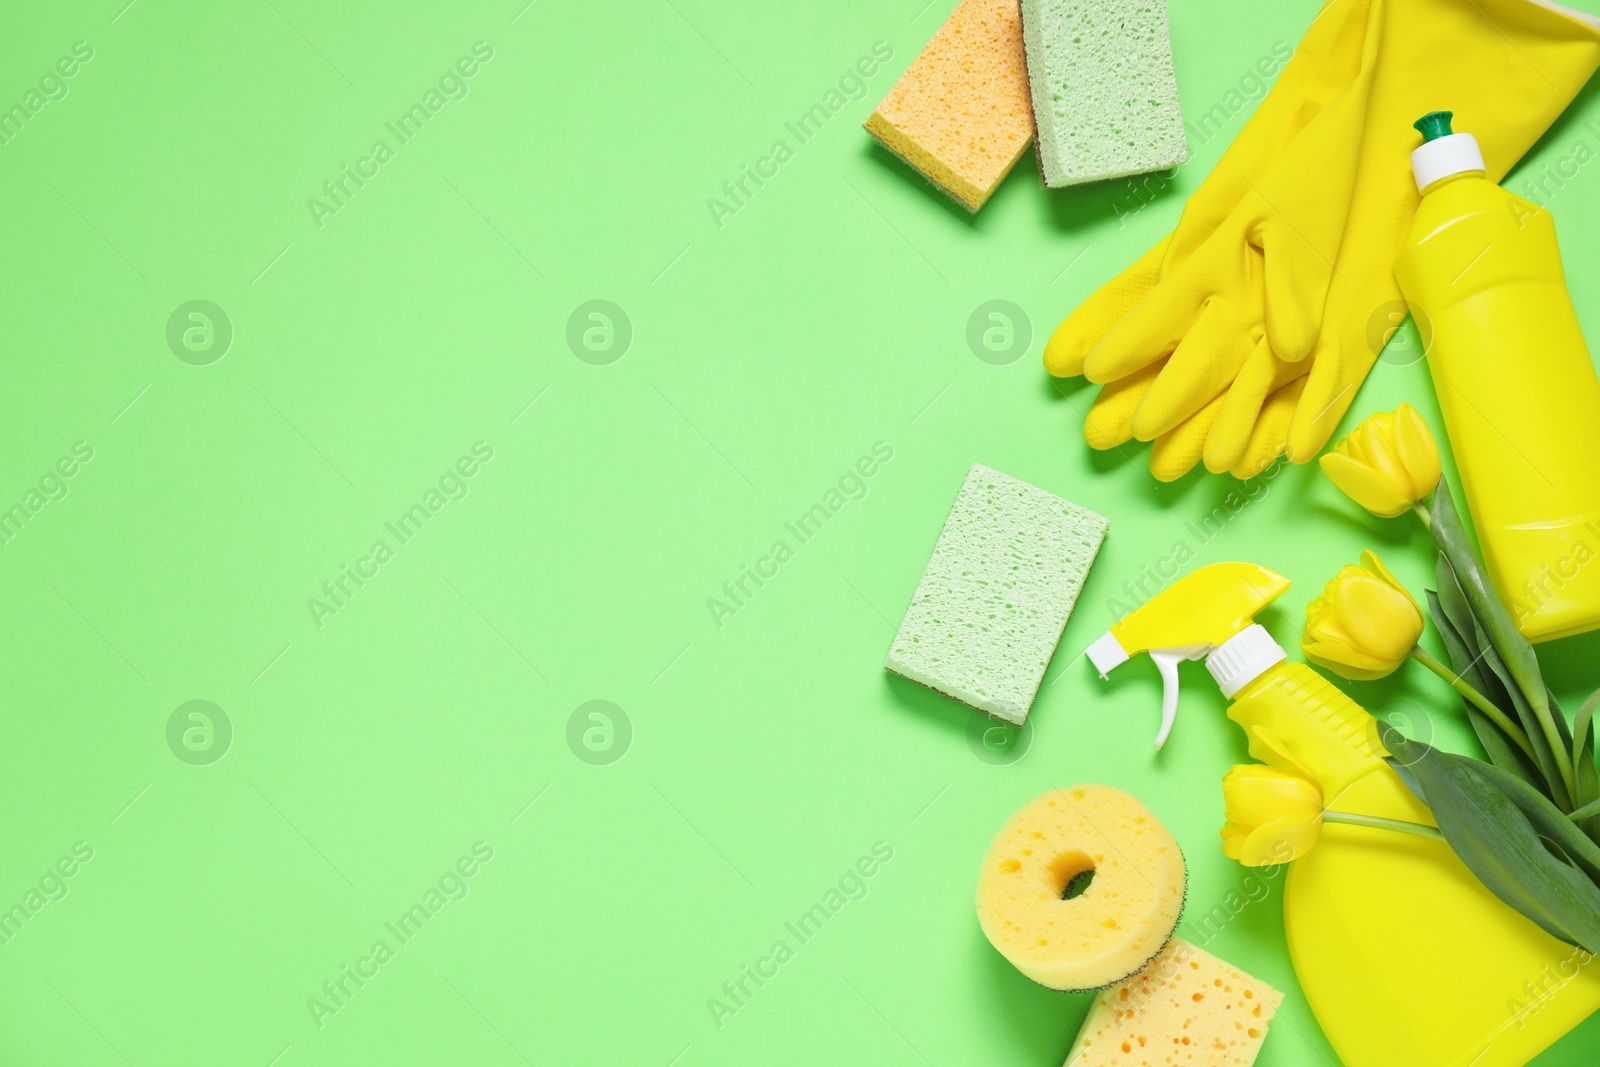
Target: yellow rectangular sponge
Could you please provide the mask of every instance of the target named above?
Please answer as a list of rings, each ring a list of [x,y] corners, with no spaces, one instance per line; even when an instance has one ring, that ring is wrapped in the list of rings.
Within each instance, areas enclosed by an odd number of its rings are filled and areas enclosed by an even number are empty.
[[[1143,971],[1097,994],[1065,1064],[1069,1067],[1246,1067],[1254,1063],[1282,997],[1276,989],[1177,937]]]
[[[1018,0],[963,0],[866,121],[865,128],[878,140],[972,212],[981,207],[1024,152],[1035,135]]]

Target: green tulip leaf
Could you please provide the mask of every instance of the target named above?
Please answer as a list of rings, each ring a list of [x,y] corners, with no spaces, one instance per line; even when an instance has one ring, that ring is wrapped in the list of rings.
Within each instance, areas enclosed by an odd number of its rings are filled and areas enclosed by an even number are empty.
[[[1600,847],[1544,795],[1513,775],[1491,765],[1478,765],[1475,769],[1504,794],[1522,813],[1540,836],[1557,845],[1568,862],[1585,873],[1590,880],[1600,886]]]
[[[1530,645],[1513,624],[1509,613],[1488,581],[1455,507],[1447,483],[1442,480],[1435,496],[1431,530],[1441,551],[1436,567],[1441,611],[1466,647],[1476,645],[1479,668],[1475,668],[1485,697],[1520,723],[1532,747],[1545,792],[1565,811],[1581,805],[1586,789],[1600,789],[1600,774],[1588,776],[1578,772],[1569,788],[1562,767],[1572,743],[1567,724],[1542,680],[1537,659]]]
[[[1420,786],[1420,797],[1430,808],[1443,835],[1465,865],[1501,900],[1556,937],[1592,953],[1600,949],[1600,888],[1578,867],[1562,861],[1547,848],[1529,818],[1502,788],[1508,781],[1522,786],[1519,780],[1484,763],[1433,749],[1422,743],[1391,736],[1388,746],[1395,760],[1409,766],[1412,780]],[[1527,790],[1517,790],[1524,799],[1537,794]]]
[[[1440,551],[1436,562],[1437,610],[1433,610],[1435,602],[1430,597],[1430,607],[1436,626],[1443,632],[1447,625],[1461,642],[1465,659],[1458,661],[1452,648],[1452,664],[1459,674],[1498,707],[1509,714],[1513,709],[1497,678],[1486,676],[1479,666],[1486,640],[1447,557]]]
[[[1576,823],[1600,814],[1600,800],[1596,800],[1572,812],[1567,817]]]
[[[1574,732],[1574,763],[1584,762],[1585,749],[1588,750],[1589,757],[1588,762],[1593,765],[1593,751],[1591,729],[1592,718],[1600,704],[1600,690],[1596,690],[1586,700],[1579,710],[1575,719]]]
[[[1422,786],[1408,766],[1398,760],[1388,759],[1387,761],[1397,776],[1412,794],[1420,800],[1424,797]],[[1386,749],[1392,752],[1393,748],[1390,744],[1387,732],[1385,732],[1382,739]],[[1402,745],[1406,740],[1402,737],[1395,742]]]
[[[1538,835],[1540,841],[1553,856],[1570,867],[1576,867],[1575,862],[1566,853],[1557,842],[1542,835]]]
[[[1520,723],[1532,746],[1537,763],[1537,774],[1527,779],[1553,798],[1566,796],[1564,783],[1547,737],[1527,701],[1520,699],[1520,693],[1493,647],[1485,628],[1472,611],[1449,559],[1441,551],[1435,567],[1440,607],[1470,657],[1466,662],[1455,659],[1455,651],[1451,651],[1453,665],[1463,678],[1510,718]],[[1517,758],[1527,767],[1527,757],[1518,749]]]
[[[1516,775],[1540,790],[1549,790],[1542,772],[1513,741],[1480,710],[1463,698],[1462,705],[1482,747],[1492,763]],[[1481,657],[1481,650],[1466,643],[1451,612],[1443,606],[1443,595],[1430,590],[1427,594],[1432,618],[1446,648],[1452,667],[1461,679],[1481,693],[1488,695],[1477,662]],[[1441,555],[1439,560],[1440,584],[1455,584],[1446,559]],[[1464,620],[1468,627],[1472,627],[1472,619],[1468,611]],[[1509,713],[1514,717],[1514,709],[1505,708]],[[1465,609],[1464,598],[1460,605]]]
[[[1595,716],[1595,709],[1600,706],[1600,688],[1595,690],[1578,710],[1578,718],[1573,719],[1573,760],[1575,764],[1584,754],[1584,750],[1589,750],[1589,761],[1594,764],[1594,737],[1590,728]]]
[[[1536,713],[1523,692],[1515,683],[1495,648],[1491,645],[1483,649],[1483,663],[1502,685],[1509,698],[1515,712],[1514,718],[1521,724],[1533,748],[1550,795],[1557,805],[1568,811],[1573,805],[1557,764],[1553,749]],[[1565,720],[1555,716],[1559,723],[1558,729],[1565,732]]]
[[[1509,611],[1493,588],[1468,537],[1465,527],[1455,507],[1446,479],[1441,479],[1433,498],[1431,531],[1437,544],[1452,566],[1475,618],[1482,623],[1495,649],[1499,653],[1515,684],[1530,701],[1544,702],[1546,691],[1539,665],[1531,645],[1516,627]]]
[[[1597,768],[1594,756],[1594,736],[1592,728],[1592,718],[1600,701],[1600,691],[1589,697],[1580,708],[1574,724],[1571,743],[1578,795],[1575,799],[1577,809],[1590,808],[1600,802],[1600,768]],[[1600,841],[1600,808],[1575,817],[1574,821],[1586,832],[1591,840]]]
[[[1600,772],[1591,759],[1574,763],[1575,787],[1571,807],[1575,809],[1600,798]],[[1564,755],[1577,749],[1576,739],[1553,691],[1546,688],[1547,703],[1560,737]]]
[[[1447,557],[1441,551],[1436,558],[1436,581],[1438,602],[1438,611],[1442,613],[1446,622],[1459,634],[1469,640],[1475,631],[1471,610]],[[1467,668],[1476,673],[1475,667]],[[1435,622],[1440,622],[1436,613]],[[1476,656],[1475,650],[1473,660],[1475,665]]]

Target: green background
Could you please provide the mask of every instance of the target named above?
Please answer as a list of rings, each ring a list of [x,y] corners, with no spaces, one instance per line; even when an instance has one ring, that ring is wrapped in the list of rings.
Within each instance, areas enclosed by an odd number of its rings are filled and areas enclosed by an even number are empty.
[[[636,1063],[1058,1064],[1089,1001],[1032,986],[987,946],[971,907],[979,857],[1008,813],[1052,784],[1097,780],[1135,791],[1168,823],[1190,857],[1192,907],[1210,908],[1246,879],[1219,851],[1220,775],[1245,749],[1198,666],[1168,750],[1152,755],[1158,684],[1147,664],[1101,684],[1079,655],[1110,622],[1121,587],[1189,538],[1198,564],[1238,558],[1273,566],[1297,583],[1265,622],[1291,646],[1307,599],[1367,546],[1415,590],[1429,584],[1431,551],[1416,524],[1372,522],[1306,467],[1283,470],[1208,544],[1189,532],[1236,484],[1199,474],[1157,486],[1139,449],[1095,455],[1081,441],[1082,383],[1051,384],[1037,357],[1058,318],[1176,223],[1184,199],[1249,114],[1250,102],[1145,206],[1126,181],[1046,194],[1028,157],[976,218],[950,205],[872,143],[859,124],[953,6],[950,0],[773,5],[684,0],[333,5],[281,0],[215,5],[111,0],[13,8],[0,22],[0,105],[21,100],[78,40],[94,55],[0,152],[6,383],[0,399],[0,509],[22,503],[77,441],[94,451],[0,550],[6,743],[0,749],[0,906],[64,885],[0,950],[0,1062],[22,1064]],[[880,662],[965,470],[977,460],[1108,515],[1112,527],[1032,713],[1031,748],[994,754],[972,712],[883,672]],[[1170,2],[1178,86],[1191,119],[1227,95],[1276,41],[1297,42],[1314,4]],[[1273,1067],[1334,1062],[1291,974],[1275,888],[1209,946],[1289,994],[1260,1061]],[[894,852],[852,900],[720,1028],[706,1006],[879,841]],[[1553,203],[1581,316],[1600,322],[1594,175],[1581,170]],[[1439,424],[1409,329],[1376,367],[1346,422],[1409,399]],[[978,360],[965,339],[969,315],[994,298],[1015,302],[1031,322],[1030,346],[1006,366]],[[1370,708],[1435,714],[1437,736],[1464,745],[1443,686],[1413,673],[1351,690]],[[220,361],[194,366],[168,347],[168,318],[197,298],[223,308],[234,337]],[[595,366],[568,347],[568,318],[597,298],[621,307],[633,335],[620,360]],[[818,535],[799,546],[783,530],[880,441],[894,453]],[[493,50],[452,100],[403,146],[386,129],[480,40]],[[807,144],[785,130],[879,42],[893,55]],[[385,930],[479,842],[491,857],[406,944]],[[1599,140],[1600,103],[1587,91],[1509,183]],[[479,442],[493,453],[408,543],[386,530]],[[206,752],[168,745],[168,720],[189,700],[214,701],[233,733]],[[1547,674],[1569,707],[1591,687],[1599,640],[1581,637],[1548,650]],[[706,203],[781,138],[793,156],[720,227]],[[794,557],[718,626],[706,602],[782,538]],[[382,138],[395,152],[319,226],[306,202]],[[382,939],[395,953],[320,1026],[307,1002]],[[384,539],[394,555],[319,624],[307,602]],[[569,745],[569,722],[588,700],[612,701],[610,750]],[[1600,1024],[1591,1019],[1539,1063],[1592,1063]],[[94,856],[60,884],[44,876],[78,842]]]

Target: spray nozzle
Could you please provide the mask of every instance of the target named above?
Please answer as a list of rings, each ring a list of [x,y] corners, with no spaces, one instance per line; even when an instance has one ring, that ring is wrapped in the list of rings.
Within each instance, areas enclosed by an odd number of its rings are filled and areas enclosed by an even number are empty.
[[[1087,655],[1104,679],[1109,671],[1138,653],[1149,651],[1163,678],[1162,720],[1156,743],[1157,750],[1164,745],[1175,719],[1178,691],[1177,663],[1209,656],[1225,645],[1231,646],[1224,675],[1222,662],[1207,664],[1230,696],[1249,680],[1285,657],[1263,628],[1252,625],[1255,616],[1291,586],[1288,579],[1257,564],[1217,563],[1192,571],[1131,612],[1088,648]],[[1249,635],[1236,645],[1232,639]],[[1256,674],[1243,677],[1252,668]],[[1232,661],[1241,657],[1242,666]]]

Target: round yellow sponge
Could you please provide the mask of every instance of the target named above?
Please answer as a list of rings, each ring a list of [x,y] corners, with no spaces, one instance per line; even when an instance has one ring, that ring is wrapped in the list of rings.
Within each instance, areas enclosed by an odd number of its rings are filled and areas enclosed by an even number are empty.
[[[1171,834],[1139,800],[1113,787],[1086,784],[1048,792],[1018,810],[996,835],[982,864],[976,899],[979,921],[990,942],[1022,973],[1047,988],[1083,991],[1111,985],[1137,972],[1169,942],[1179,920],[1185,896],[1186,870],[1181,851]]]

